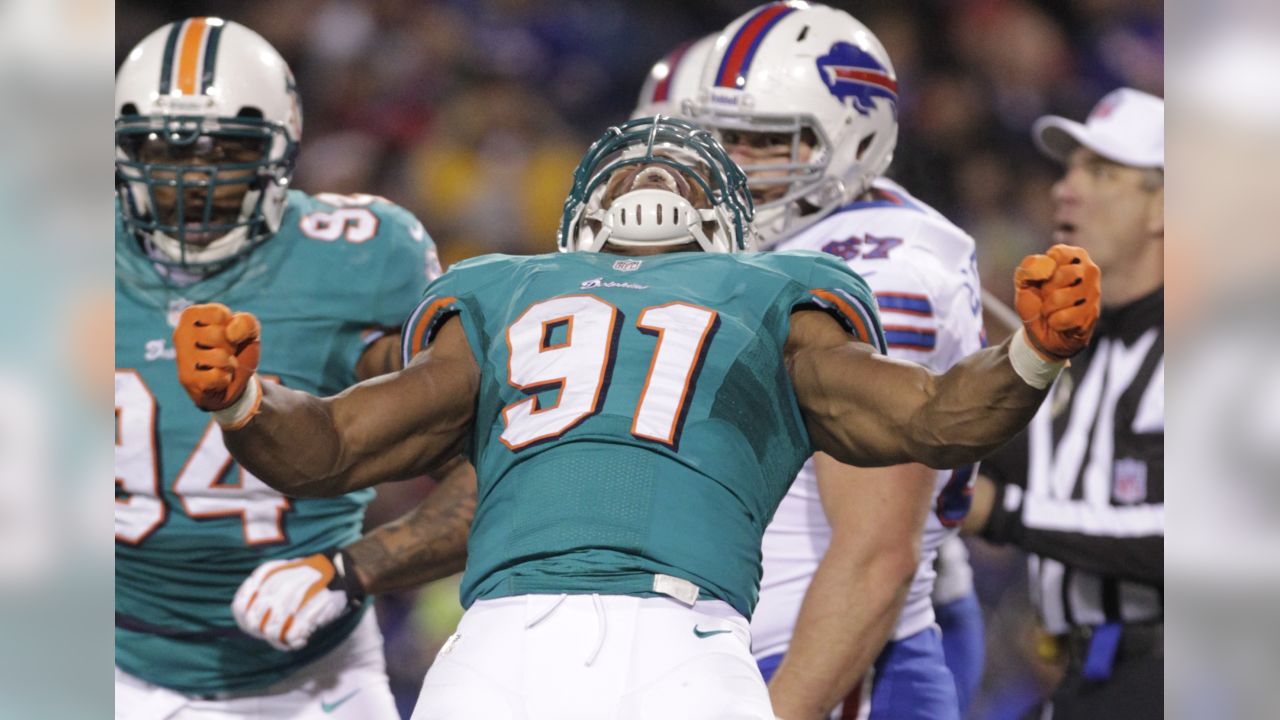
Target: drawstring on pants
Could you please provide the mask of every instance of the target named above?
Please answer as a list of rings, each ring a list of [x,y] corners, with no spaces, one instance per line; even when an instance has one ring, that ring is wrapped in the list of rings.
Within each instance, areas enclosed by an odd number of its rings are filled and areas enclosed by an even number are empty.
[[[591,666],[598,657],[602,649],[605,640],[607,629],[607,620],[603,604],[598,594],[593,593],[591,596],[596,614],[598,630],[595,647],[585,661],[585,666]],[[561,606],[568,596],[567,594],[561,594],[556,601],[526,624],[526,629],[531,629],[542,622]]]
[[[561,594],[555,602],[533,620],[526,625],[526,629],[530,629],[539,624],[548,617],[564,602],[567,597],[567,594]]]
[[[584,663],[587,667],[591,666],[598,656],[602,648],[605,638],[607,628],[606,615],[601,601],[599,595],[592,593],[593,602],[596,612],[598,624],[598,636],[596,645],[593,651]]]

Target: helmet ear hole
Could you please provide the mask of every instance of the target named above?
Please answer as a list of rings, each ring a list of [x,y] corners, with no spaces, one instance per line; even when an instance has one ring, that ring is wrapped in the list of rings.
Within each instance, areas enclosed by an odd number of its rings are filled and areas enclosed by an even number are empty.
[[[134,103],[124,103],[120,109],[120,115],[125,116],[136,116],[140,114],[137,107]]]
[[[265,118],[263,111],[256,107],[247,106],[240,108],[236,115],[237,118],[256,119],[261,120]]]
[[[856,155],[858,160],[862,160],[865,153],[874,141],[877,134],[873,132],[864,138],[859,144]]]

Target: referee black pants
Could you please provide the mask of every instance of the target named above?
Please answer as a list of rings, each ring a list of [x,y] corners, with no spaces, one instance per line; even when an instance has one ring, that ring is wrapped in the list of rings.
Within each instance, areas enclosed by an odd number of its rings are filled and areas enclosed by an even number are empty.
[[[1125,658],[1114,666],[1111,677],[1105,681],[1089,680],[1082,677],[1078,667],[1072,667],[1046,703],[1024,716],[1024,720],[1160,720],[1164,717],[1164,660],[1161,653],[1146,656]]]

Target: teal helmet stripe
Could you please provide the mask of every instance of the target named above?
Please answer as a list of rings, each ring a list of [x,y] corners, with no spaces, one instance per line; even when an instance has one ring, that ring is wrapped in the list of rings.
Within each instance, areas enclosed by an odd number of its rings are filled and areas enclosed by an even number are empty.
[[[188,21],[178,21],[171,24],[165,47],[161,65],[161,71],[159,91],[162,95],[167,93],[171,90],[172,84],[174,59],[176,48],[182,29]]]
[[[208,94],[214,82],[216,67],[216,61],[220,37],[224,27],[223,22],[210,20],[204,51],[204,62],[202,72],[201,85],[203,94]]]

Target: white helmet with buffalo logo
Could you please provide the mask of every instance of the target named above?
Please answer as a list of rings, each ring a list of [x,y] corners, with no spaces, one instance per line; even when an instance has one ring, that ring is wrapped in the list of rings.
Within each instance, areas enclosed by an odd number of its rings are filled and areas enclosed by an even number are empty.
[[[195,17],[169,24],[151,33],[130,51],[117,73],[115,100],[116,186],[125,227],[141,239],[154,260],[204,274],[218,270],[279,230],[302,129],[300,105],[292,73],[279,53],[257,33],[237,23],[212,17]]]
[[[897,80],[892,64],[882,44],[863,24],[844,11],[821,5],[794,0],[758,6],[733,22],[718,36],[704,71],[693,109],[696,122],[717,132],[734,131],[790,135],[791,153],[789,162],[743,167],[753,189],[786,187],[780,196],[756,204],[756,226],[764,245],[772,244],[823,217],[828,211],[855,198],[888,168],[897,139]],[[813,150],[805,157],[806,146]]]

